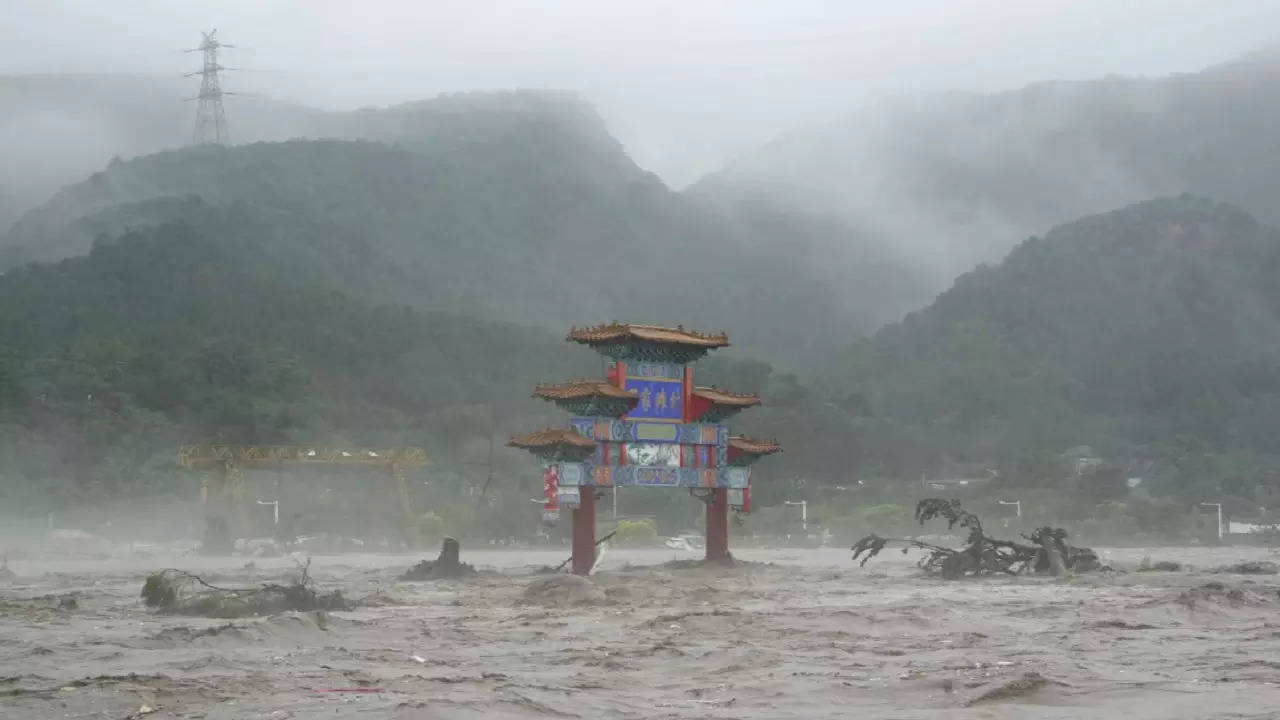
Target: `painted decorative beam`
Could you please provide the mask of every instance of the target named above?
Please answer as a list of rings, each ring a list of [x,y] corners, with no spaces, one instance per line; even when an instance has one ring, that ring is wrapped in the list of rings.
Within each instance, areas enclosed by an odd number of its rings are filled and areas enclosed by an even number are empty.
[[[727,443],[728,431],[726,426],[706,423],[679,423],[649,422],[638,420],[619,420],[591,417],[573,417],[568,424],[580,435],[601,442],[664,442],[691,445],[723,445]]]
[[[715,468],[662,467],[648,466],[600,466],[587,463],[559,462],[557,468],[560,487],[608,486],[638,486],[742,489],[750,485],[750,468],[734,466]]]

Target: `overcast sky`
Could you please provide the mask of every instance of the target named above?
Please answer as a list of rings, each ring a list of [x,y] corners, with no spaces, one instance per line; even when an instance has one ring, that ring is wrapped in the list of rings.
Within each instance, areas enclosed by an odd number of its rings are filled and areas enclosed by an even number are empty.
[[[55,72],[177,73],[195,68],[196,58],[176,51],[197,44],[200,30],[217,26],[224,41],[241,44],[223,62],[253,70],[226,78],[225,84],[269,93],[280,98],[333,108],[389,104],[457,90],[539,87],[576,89],[595,104],[638,162],[677,187],[792,128],[824,122],[887,93],[937,89],[998,90],[1044,79],[1090,78],[1111,73],[1155,75],[1194,70],[1276,41],[1280,34],[1280,0],[523,0],[222,0],[0,0],[0,73]]]

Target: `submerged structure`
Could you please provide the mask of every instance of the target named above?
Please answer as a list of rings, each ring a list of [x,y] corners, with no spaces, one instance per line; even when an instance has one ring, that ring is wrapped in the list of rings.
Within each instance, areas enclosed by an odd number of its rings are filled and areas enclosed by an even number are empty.
[[[724,421],[744,409],[760,405],[759,396],[694,385],[693,364],[711,351],[729,345],[726,334],[708,334],[656,326],[613,323],[569,332],[568,340],[591,347],[610,360],[606,379],[587,379],[536,387],[534,396],[552,402],[573,414],[567,426],[511,438],[508,445],[530,451],[545,462],[544,489],[548,514],[564,508],[572,511],[572,572],[587,575],[595,562],[596,487],[637,486],[685,488],[705,504],[706,560],[713,562],[728,561],[728,511],[750,512],[750,466],[761,457],[780,451],[777,443],[730,435]]]

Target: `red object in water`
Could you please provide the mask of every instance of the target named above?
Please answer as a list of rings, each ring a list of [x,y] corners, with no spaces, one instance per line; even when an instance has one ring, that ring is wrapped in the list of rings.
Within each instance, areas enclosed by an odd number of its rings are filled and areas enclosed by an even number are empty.
[[[558,511],[559,507],[558,502],[558,471],[555,465],[549,465],[544,474],[544,511]]]

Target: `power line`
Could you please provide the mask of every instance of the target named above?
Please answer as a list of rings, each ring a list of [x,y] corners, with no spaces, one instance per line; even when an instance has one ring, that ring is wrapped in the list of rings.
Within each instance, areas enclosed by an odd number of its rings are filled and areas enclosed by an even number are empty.
[[[234,94],[223,91],[220,84],[219,71],[229,69],[218,64],[218,49],[235,47],[218,41],[216,29],[207,32],[202,32],[203,39],[199,47],[190,49],[185,52],[203,52],[203,65],[201,70],[186,74],[189,78],[199,74],[202,78],[199,94],[194,99],[198,101],[193,138],[193,144],[210,144],[227,145],[231,142],[225,112],[222,101],[223,95]]]

